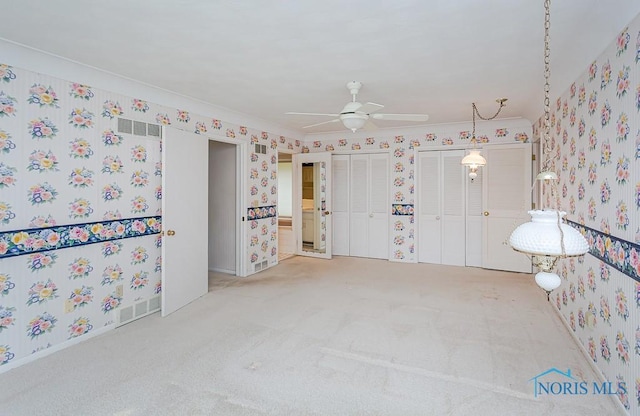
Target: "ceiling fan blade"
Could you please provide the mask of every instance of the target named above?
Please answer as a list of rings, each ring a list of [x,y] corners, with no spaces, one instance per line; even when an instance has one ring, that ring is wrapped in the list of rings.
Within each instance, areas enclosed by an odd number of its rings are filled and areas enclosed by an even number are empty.
[[[415,122],[427,121],[429,118],[429,116],[425,114],[374,114],[370,116],[377,120],[384,120],[407,121],[417,121]]]
[[[356,111],[356,113],[370,114],[377,111],[381,110],[384,106],[379,104],[368,102],[359,107]]]
[[[365,123],[363,127],[363,130],[367,131],[371,131],[379,129],[378,128],[378,126],[373,123],[371,119],[368,119]]]
[[[338,114],[318,113],[312,113],[292,112],[287,112],[284,114],[291,115],[301,115],[320,116],[324,116],[337,117],[340,115]]]
[[[317,126],[325,124],[332,123],[340,121],[339,117],[338,119],[335,119],[318,123],[310,125],[304,126],[301,128],[308,128]]]

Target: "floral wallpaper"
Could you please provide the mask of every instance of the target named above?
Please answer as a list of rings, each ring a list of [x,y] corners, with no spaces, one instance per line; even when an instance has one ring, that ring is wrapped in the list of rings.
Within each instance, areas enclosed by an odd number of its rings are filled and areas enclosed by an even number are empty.
[[[640,18],[636,18],[628,27],[624,28],[612,43],[554,103],[551,116],[550,160],[559,177],[558,191],[561,209],[567,211],[570,224],[582,231],[590,245],[589,255],[560,261],[557,267],[564,283],[552,295],[553,303],[594,363],[610,382],[625,382],[627,392],[618,390],[618,400],[631,415],[640,415],[640,168]],[[543,199],[547,206],[556,206],[549,187],[545,187]],[[534,136],[541,136],[542,119],[534,127]]]
[[[362,153],[385,151],[390,152],[391,186],[389,206],[391,229],[389,245],[389,259],[393,261],[406,262],[417,262],[415,244],[417,236],[414,216],[415,190],[416,152],[429,149],[440,150],[462,146],[471,147],[471,123],[457,125],[426,127],[424,131],[411,136],[388,134],[365,138],[344,138],[325,140],[314,140],[310,142],[311,146],[302,146],[302,152]],[[477,128],[476,135],[479,146],[486,144],[529,143],[533,128],[527,120],[506,120],[497,122],[491,122]]]
[[[65,347],[80,337],[114,328],[117,309],[158,296],[161,292],[161,261],[162,187],[161,140],[157,136],[120,133],[117,118],[139,121],[153,126],[168,125],[206,136],[221,136],[251,143],[265,144],[263,153],[250,152],[247,174],[249,178],[248,234],[250,238],[246,259],[249,273],[254,273],[253,263],[267,261],[269,265],[277,262],[277,222],[275,206],[277,199],[277,147],[299,151],[301,142],[266,132],[228,123],[210,116],[202,116],[152,103],[145,100],[100,90],[90,86],[24,70],[4,63],[0,69],[0,371],[20,364],[30,357],[46,356],[46,349]],[[115,289],[122,284],[122,294]]]

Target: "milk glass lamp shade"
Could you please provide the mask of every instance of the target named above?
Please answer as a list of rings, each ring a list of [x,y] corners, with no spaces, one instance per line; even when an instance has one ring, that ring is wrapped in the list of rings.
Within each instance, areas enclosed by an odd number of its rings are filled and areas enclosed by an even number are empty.
[[[561,221],[567,212],[553,210],[534,210],[528,211],[532,221],[522,224],[513,231],[509,239],[509,242],[512,248],[523,253],[536,256],[557,256],[561,257],[570,256],[578,256],[587,253],[588,249],[588,244],[586,240],[579,231]],[[562,246],[561,241],[564,241],[564,252]]]
[[[482,166],[486,165],[486,159],[481,155],[479,150],[470,150],[468,155],[467,155],[461,160],[461,164],[473,168],[477,168],[478,166]]]

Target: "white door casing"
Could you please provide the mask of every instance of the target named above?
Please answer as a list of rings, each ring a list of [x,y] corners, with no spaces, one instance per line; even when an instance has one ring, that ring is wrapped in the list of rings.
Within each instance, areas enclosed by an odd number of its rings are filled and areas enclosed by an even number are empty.
[[[208,289],[208,214],[208,139],[199,135],[168,127],[163,127],[163,138],[162,162],[163,166],[162,187],[163,191],[162,206],[163,235],[162,240],[162,316],[166,316],[207,293]]]

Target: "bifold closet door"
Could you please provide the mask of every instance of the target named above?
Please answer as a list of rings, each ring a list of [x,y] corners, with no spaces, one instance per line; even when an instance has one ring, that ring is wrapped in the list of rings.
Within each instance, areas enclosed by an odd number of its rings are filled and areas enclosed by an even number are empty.
[[[332,184],[333,198],[333,254],[349,256],[349,163],[350,155],[333,155],[332,160],[333,180]]]
[[[389,209],[389,155],[386,153],[376,154],[350,155],[350,178],[349,182],[350,198],[349,237],[349,254],[353,256],[388,259],[389,232],[388,227]]]
[[[464,266],[466,262],[465,237],[466,230],[465,205],[465,169],[460,163],[464,153],[461,149],[449,151],[432,151],[419,153],[419,238],[419,262]]]
[[[440,215],[441,197],[441,163],[440,152],[437,151],[419,152],[419,230],[419,262],[440,264],[442,248],[441,242],[442,238]]]

